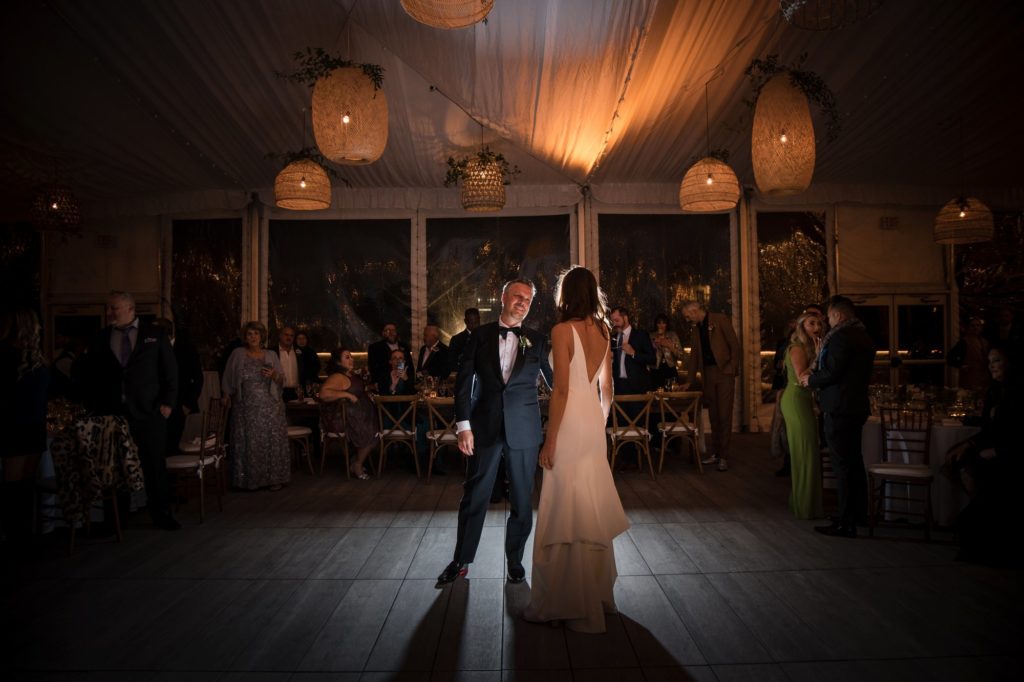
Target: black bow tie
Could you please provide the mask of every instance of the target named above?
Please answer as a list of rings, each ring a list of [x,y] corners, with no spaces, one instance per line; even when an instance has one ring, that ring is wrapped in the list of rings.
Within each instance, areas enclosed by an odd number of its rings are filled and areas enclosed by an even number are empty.
[[[518,327],[511,328],[507,327],[499,327],[499,334],[502,339],[506,339],[509,332],[513,333],[517,336],[521,336],[521,329]]]

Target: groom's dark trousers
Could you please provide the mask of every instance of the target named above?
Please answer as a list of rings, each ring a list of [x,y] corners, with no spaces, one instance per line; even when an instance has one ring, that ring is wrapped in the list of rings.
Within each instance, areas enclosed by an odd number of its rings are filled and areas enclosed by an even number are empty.
[[[477,447],[473,456],[469,457],[465,491],[459,507],[459,528],[454,556],[457,563],[471,563],[475,558],[501,458],[505,457],[505,465],[509,481],[509,499],[511,512],[506,524],[505,545],[506,558],[511,563],[522,563],[525,545],[532,528],[532,496],[533,482],[537,466],[538,448],[509,449],[503,434],[499,442],[486,447]]]

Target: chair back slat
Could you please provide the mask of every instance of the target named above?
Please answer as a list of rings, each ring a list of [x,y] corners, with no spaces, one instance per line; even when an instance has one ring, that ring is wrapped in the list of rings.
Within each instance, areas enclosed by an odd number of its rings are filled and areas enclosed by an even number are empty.
[[[395,431],[406,431],[415,429],[418,396],[414,395],[384,396],[378,395],[373,397],[378,409],[381,433],[384,434]],[[400,406],[393,410],[390,405]],[[398,412],[404,403],[404,410]]]
[[[454,398],[448,397],[435,397],[426,399],[426,403],[428,410],[428,415],[429,429],[432,431],[443,431],[445,435],[449,434],[456,435],[456,420],[454,412]]]
[[[618,432],[626,432],[634,429],[639,433],[640,428],[647,432],[649,425],[649,418],[653,397],[649,394],[625,394],[614,396],[612,404],[612,426]],[[630,416],[624,405],[640,403],[641,407],[634,416]]]
[[[680,391],[674,392],[666,391],[656,393],[655,398],[659,403],[661,422],[671,426],[681,426],[699,433],[700,427],[700,402],[703,394],[699,391]]]
[[[321,433],[337,433],[334,428],[334,424],[346,424],[346,405],[348,401],[344,399],[340,399],[328,402],[321,401],[319,404],[319,421]],[[332,417],[337,414],[337,422]]]
[[[928,465],[930,455],[931,411],[927,409],[885,407],[880,409],[882,447],[881,452],[881,462],[886,463],[919,464]]]

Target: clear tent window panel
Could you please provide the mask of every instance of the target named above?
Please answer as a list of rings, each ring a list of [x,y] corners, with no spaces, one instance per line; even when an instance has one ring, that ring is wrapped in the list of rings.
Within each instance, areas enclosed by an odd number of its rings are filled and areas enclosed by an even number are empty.
[[[172,297],[171,306],[177,335],[191,340],[198,351],[204,368],[213,370],[217,365],[217,359],[227,344],[236,338],[239,332],[242,301],[242,220],[237,218],[200,220],[174,220],[172,226]]]
[[[269,237],[269,326],[272,334],[285,325],[308,330],[310,345],[323,353],[341,345],[358,352],[380,338],[380,331],[386,323],[396,323],[401,339],[410,339],[410,224],[408,220],[271,220]]]
[[[713,311],[732,314],[730,234],[729,216],[725,214],[693,215],[658,215],[600,214],[599,221],[600,282],[611,306],[623,306],[631,310],[631,324],[650,330],[658,313],[669,315],[671,327],[684,339],[689,327],[682,315],[681,305],[688,299],[699,300]]]
[[[557,275],[570,265],[569,218],[568,214],[547,216],[427,219],[427,250],[428,322],[439,325],[444,339],[462,331],[465,308],[480,308],[482,323],[496,321],[501,309],[500,296],[502,285],[509,279],[523,277],[533,281],[538,291],[525,324],[548,334],[556,321],[553,295]]]

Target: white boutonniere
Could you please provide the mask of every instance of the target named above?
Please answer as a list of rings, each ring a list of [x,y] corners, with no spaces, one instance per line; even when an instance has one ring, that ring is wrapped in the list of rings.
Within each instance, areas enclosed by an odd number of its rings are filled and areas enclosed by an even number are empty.
[[[526,351],[533,346],[532,342],[524,335],[520,335],[518,339],[519,341],[519,346],[522,353],[525,354]]]

